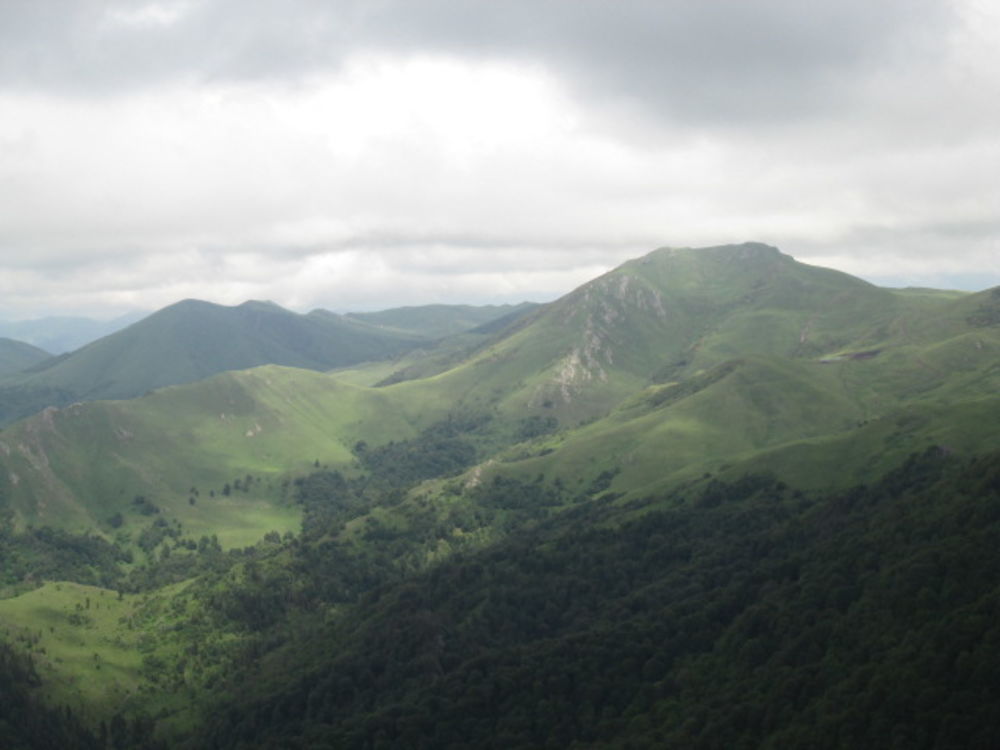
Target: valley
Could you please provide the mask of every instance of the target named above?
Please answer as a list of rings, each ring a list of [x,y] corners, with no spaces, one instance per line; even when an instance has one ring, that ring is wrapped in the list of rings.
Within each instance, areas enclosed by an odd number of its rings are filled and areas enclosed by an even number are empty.
[[[27,702],[21,717],[0,714],[0,738],[26,743],[32,718],[65,705],[75,747],[621,747],[988,746],[1000,730],[988,707],[999,696],[981,671],[996,658],[999,590],[993,557],[1000,521],[1000,289],[972,293],[879,287],[837,271],[805,265],[767,244],[749,243],[708,248],[663,248],[634,259],[546,305],[405,309],[366,314],[294,313],[261,301],[229,308],[189,299],[64,355],[12,346],[0,376],[1,633],[6,644],[0,674]],[[885,683],[902,674],[908,686],[888,700]]]

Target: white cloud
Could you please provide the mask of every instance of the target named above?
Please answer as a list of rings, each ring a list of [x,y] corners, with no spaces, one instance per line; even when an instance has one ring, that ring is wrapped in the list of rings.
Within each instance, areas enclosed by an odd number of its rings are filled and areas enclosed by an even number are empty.
[[[143,4],[122,4],[106,8],[104,12],[104,20],[107,25],[112,27],[143,28],[169,27],[177,23],[190,9],[190,2],[175,2],[169,3],[155,2]]]

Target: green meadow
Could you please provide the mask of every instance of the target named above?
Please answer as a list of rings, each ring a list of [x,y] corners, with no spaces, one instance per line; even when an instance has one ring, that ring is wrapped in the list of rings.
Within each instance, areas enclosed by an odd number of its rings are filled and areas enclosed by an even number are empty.
[[[119,595],[114,591],[67,582],[50,582],[12,599],[0,600],[0,629],[5,639],[32,655],[39,672],[47,699],[58,705],[67,705],[86,714],[109,715],[138,696],[146,683],[141,674],[142,654],[138,647],[142,633],[128,626],[138,610],[139,598],[133,595]]]

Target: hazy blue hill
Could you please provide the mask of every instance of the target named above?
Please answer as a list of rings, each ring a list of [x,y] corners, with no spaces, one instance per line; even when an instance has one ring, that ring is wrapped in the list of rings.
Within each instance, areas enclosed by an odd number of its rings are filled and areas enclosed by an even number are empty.
[[[110,320],[99,320],[81,317],[55,316],[28,320],[0,321],[0,335],[27,342],[54,354],[60,354],[77,349],[93,341],[122,329],[140,320],[149,313],[136,311]]]
[[[42,349],[22,341],[5,338],[0,338],[0,376],[20,371],[49,359],[52,355]]]
[[[504,319],[518,316],[535,307],[534,303],[524,303],[516,304],[474,306],[466,305],[433,305],[404,307],[375,312],[348,313],[346,317],[366,322],[383,328],[409,332],[430,338],[440,338],[479,328]]]
[[[321,371],[362,361],[392,356],[415,346],[422,339],[410,333],[382,330],[375,326],[329,313],[296,314],[271,303],[249,301],[234,308],[196,300],[185,300],[158,311],[129,327],[68,354],[44,362],[29,372],[8,379],[0,391],[0,413],[6,422],[31,414],[49,405],[61,406],[83,400],[131,398],[164,386],[196,381],[223,371],[244,369],[266,364],[277,364]]]

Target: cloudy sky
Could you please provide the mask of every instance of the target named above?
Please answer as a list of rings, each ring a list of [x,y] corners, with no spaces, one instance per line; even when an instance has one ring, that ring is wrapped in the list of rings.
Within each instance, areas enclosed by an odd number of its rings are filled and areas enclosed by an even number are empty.
[[[774,244],[804,262],[832,266],[881,283],[983,288],[1000,283],[1000,4],[988,0],[226,0],[0,0],[0,316],[11,318],[63,314],[103,316],[195,297],[232,305],[248,298],[273,300],[292,308],[367,309],[436,302],[489,302],[550,299],[614,265],[659,246],[696,246],[755,240]]]

